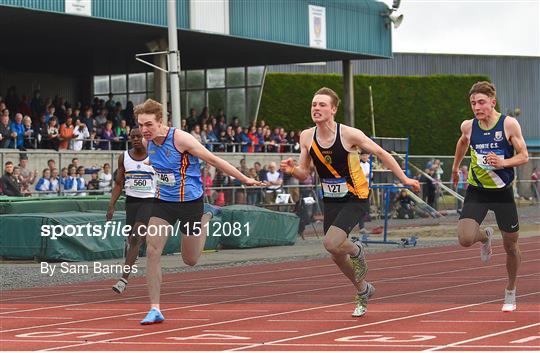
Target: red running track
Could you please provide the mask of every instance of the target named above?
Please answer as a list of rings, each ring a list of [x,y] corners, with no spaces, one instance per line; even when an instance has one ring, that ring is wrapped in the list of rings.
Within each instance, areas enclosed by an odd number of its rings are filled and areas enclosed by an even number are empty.
[[[493,258],[487,266],[480,263],[478,247],[464,248],[453,246],[430,248],[413,248],[368,255],[369,270],[368,279],[376,285],[377,292],[370,302],[368,314],[360,319],[351,317],[354,289],[329,259],[238,267],[215,270],[164,275],[162,294],[162,310],[167,320],[160,325],[140,326],[138,322],[148,311],[145,278],[132,279],[127,292],[120,297],[111,291],[112,281],[20,290],[3,292],[0,301],[0,350],[139,350],[231,350],[236,351],[351,350],[434,350],[499,351],[540,349],[540,236],[520,240],[523,259],[518,282],[518,311],[511,313],[500,312],[506,279],[505,255],[500,241],[495,243]]]

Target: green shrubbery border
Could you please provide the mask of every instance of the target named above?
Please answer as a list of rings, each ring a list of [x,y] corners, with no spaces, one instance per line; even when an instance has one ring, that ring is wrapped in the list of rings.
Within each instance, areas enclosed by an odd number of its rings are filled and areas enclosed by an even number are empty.
[[[387,137],[411,137],[410,153],[417,154],[452,155],[459,135],[459,128],[462,121],[472,117],[467,95],[470,88],[477,81],[489,80],[487,76],[474,75],[393,76],[377,76],[359,75],[354,77],[355,125],[367,134],[371,135],[369,99],[368,86],[372,85],[375,115],[376,135]],[[264,89],[258,119],[263,119],[271,126],[283,126],[287,129],[301,130],[313,125],[310,116],[310,105],[313,93],[322,86],[331,87],[343,98],[343,89],[342,76],[333,74],[295,74],[271,73],[266,76]],[[343,109],[339,109],[336,120],[344,122]]]

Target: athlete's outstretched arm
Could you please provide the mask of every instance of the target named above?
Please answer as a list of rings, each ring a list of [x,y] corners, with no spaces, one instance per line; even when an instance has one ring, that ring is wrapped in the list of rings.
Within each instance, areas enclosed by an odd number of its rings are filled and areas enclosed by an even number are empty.
[[[461,132],[461,135],[457,142],[455,152],[453,165],[452,170],[452,178],[454,186],[456,188],[459,178],[459,171],[460,165],[466,153],[470,143],[470,136],[472,128],[472,120],[467,120],[462,123],[460,128]]]
[[[420,189],[418,181],[407,177],[404,172],[394,158],[385,150],[368,137],[360,130],[350,127],[342,130],[347,137],[347,140],[364,151],[371,153],[377,156],[387,168],[391,170],[401,181],[404,185],[412,187],[414,191],[419,191]]]
[[[303,131],[300,136],[300,144],[301,148],[299,164],[300,165],[296,166],[294,160],[291,158],[281,161],[280,165],[280,169],[285,173],[290,174],[300,181],[302,181],[309,177],[310,173],[310,168],[311,158],[309,154],[309,142],[311,138],[312,134],[311,129]]]
[[[264,183],[258,181],[248,177],[243,174],[228,162],[216,156],[210,152],[190,134],[179,130],[175,130],[175,134],[174,143],[177,149],[182,152],[187,152],[205,161],[211,165],[223,171],[224,173],[237,179],[244,184],[260,186],[265,185]]]
[[[124,159],[124,155],[122,152],[118,158],[118,166],[117,173],[114,186],[111,193],[111,198],[106,216],[106,218],[108,221],[112,219],[114,212],[116,203],[118,199],[121,194],[124,183],[125,176]]]

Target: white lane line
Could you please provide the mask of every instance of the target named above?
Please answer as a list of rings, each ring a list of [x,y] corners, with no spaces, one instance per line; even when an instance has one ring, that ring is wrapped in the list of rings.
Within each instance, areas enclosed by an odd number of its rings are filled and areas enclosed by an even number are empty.
[[[482,336],[469,339],[461,341],[448,344],[435,347],[427,350],[428,351],[436,351],[442,349],[459,346],[463,344],[481,340],[487,338],[489,338],[521,330],[527,329],[533,327],[540,326],[540,323],[531,324],[510,329],[489,334]],[[516,346],[516,348],[524,348],[521,346]]]
[[[144,331],[144,329],[131,329],[111,328],[95,328],[84,327],[80,328],[55,328],[58,330],[73,330],[77,331],[81,330],[98,331]]]
[[[49,320],[53,320],[74,319],[71,317],[48,317],[38,316],[40,317],[32,316],[13,316],[9,315],[11,316],[4,316],[0,317],[0,319],[38,319]]]
[[[502,311],[500,310],[471,310],[470,313],[502,313]],[[532,313],[539,314],[540,312],[540,310],[517,310],[513,312],[512,313],[512,314],[527,313]]]
[[[393,322],[435,314],[463,309],[480,305],[487,304],[499,301],[501,299],[496,299],[494,300],[486,301],[470,304],[433,311],[384,320],[363,324],[342,328],[317,332],[273,341],[262,343],[264,344],[255,344],[245,347],[235,348],[228,351],[235,351],[254,348],[269,344],[283,343],[288,341],[323,335],[333,333],[356,329],[358,328]],[[534,292],[516,296],[517,297],[523,297],[540,294],[540,292]],[[506,278],[501,278],[498,280],[506,280]]]
[[[166,318],[166,321],[210,321],[210,319],[208,318]],[[141,321],[141,319],[133,318],[128,318],[127,321]]]
[[[183,296],[206,297],[221,297],[225,296],[234,297],[246,297],[250,295],[244,294],[229,294],[231,293],[223,294],[216,294],[206,293],[202,294],[194,293],[189,293],[185,294],[181,292],[180,292],[182,297]],[[209,287],[207,288],[203,288],[191,290],[188,291],[205,291],[214,290],[217,288],[215,287]],[[170,295],[170,293],[161,293],[162,298],[163,296]],[[237,286],[235,286],[230,286],[227,288],[233,288]],[[253,283],[249,284],[253,286]],[[245,285],[241,285],[239,286],[243,286]]]
[[[302,270],[311,270],[317,268],[327,268],[334,267],[336,264],[329,264],[327,265],[319,265],[295,267],[282,269],[277,269],[254,272],[247,272],[216,276],[194,278],[190,279],[184,279],[183,283],[189,282],[204,281],[215,279],[219,279],[251,275],[259,275],[264,274]],[[40,290],[48,293],[55,290],[60,293],[38,295],[26,297],[2,298],[0,302],[15,301],[26,299],[41,299],[47,297],[60,295],[64,296],[69,294],[95,292],[106,291],[110,291],[110,286],[107,285],[103,288],[66,292],[62,289],[49,288]],[[376,259],[371,259],[370,263],[381,261],[396,260],[443,254],[462,253],[474,252],[472,248],[460,248],[462,249],[447,251],[442,251],[424,252],[417,254],[394,257],[389,254],[389,256]],[[35,293],[36,290],[30,289],[17,289],[15,294],[19,292],[31,292]],[[142,284],[131,284],[129,288],[146,287],[146,283]],[[173,281],[163,281],[162,284],[166,286],[169,283],[177,283],[177,279]],[[533,241],[531,242],[520,242],[521,245],[536,244],[537,242]],[[502,248],[502,245],[498,245],[493,247],[495,249]],[[460,260],[458,259],[453,259],[449,261]],[[529,251],[534,251],[539,249],[533,249]],[[501,255],[497,253],[493,256]],[[429,249],[438,249],[436,247]],[[524,253],[528,251],[523,251],[521,252]]]
[[[421,320],[421,322],[426,323],[514,323],[517,321],[513,320]]]
[[[416,334],[465,334],[469,332],[461,331],[363,331],[366,333],[384,333],[382,334],[390,333],[395,334],[395,333]]]
[[[498,295],[496,294],[480,294],[474,293],[476,294],[454,294],[434,295],[422,295],[421,297],[427,298],[438,297],[445,297],[449,298],[460,297],[469,297],[473,296],[478,297],[493,297]]]
[[[326,347],[377,347],[400,348],[422,348],[433,347],[433,345],[398,344],[387,343],[385,344],[359,343],[343,344],[337,343],[326,344],[316,343],[309,344],[311,343],[299,344],[292,343],[274,344],[265,344],[265,346],[278,346],[285,347],[289,346],[294,347],[315,347],[319,346]],[[473,348],[471,351],[475,352],[474,348],[505,348],[524,349],[538,349],[538,346],[520,346],[498,345],[483,345],[479,346],[469,345],[464,345],[459,348]],[[388,349],[383,350],[388,352]],[[410,351],[405,349],[404,349],[404,351]]]
[[[188,311],[195,312],[269,312],[269,310],[246,309],[191,309]]]
[[[300,331],[294,330],[214,330],[208,329],[210,330],[203,330],[203,332],[216,332],[221,333],[219,332],[232,333],[296,333]]]
[[[408,310],[382,310],[370,309],[369,312],[372,313],[405,313],[410,311]],[[330,313],[349,313],[352,311],[348,310],[328,310],[323,312]]]
[[[352,319],[333,320],[317,319],[277,319],[273,320],[266,320],[269,322],[358,322],[358,320]]]
[[[130,308],[132,309],[126,308],[115,308],[113,309],[109,308],[105,309],[101,308],[66,308],[63,310],[70,311],[99,311],[103,312],[104,310],[111,311],[137,311],[137,309],[136,309]]]

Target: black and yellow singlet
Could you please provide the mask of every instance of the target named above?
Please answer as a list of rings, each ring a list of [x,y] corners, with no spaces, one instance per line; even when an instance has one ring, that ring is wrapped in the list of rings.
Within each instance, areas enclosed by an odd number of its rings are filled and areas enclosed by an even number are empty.
[[[323,199],[326,201],[339,201],[359,199],[367,199],[369,194],[368,182],[365,177],[360,164],[360,157],[358,152],[350,152],[345,149],[341,140],[341,124],[336,123],[336,133],[334,142],[329,148],[325,148],[320,145],[317,140],[317,128],[315,127],[312,144],[309,151],[321,181],[321,185],[323,192]]]

